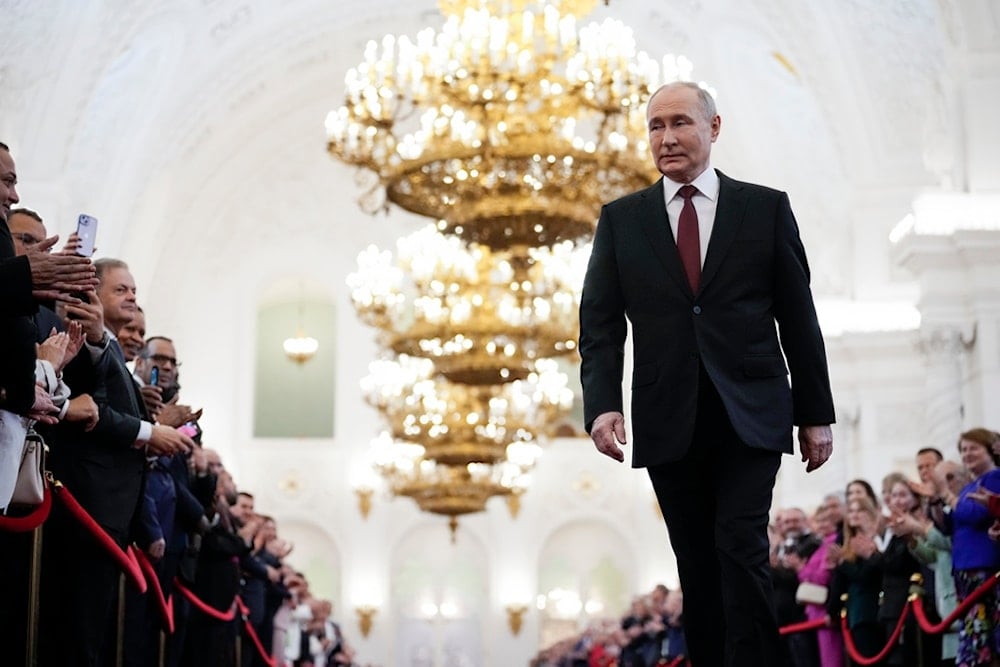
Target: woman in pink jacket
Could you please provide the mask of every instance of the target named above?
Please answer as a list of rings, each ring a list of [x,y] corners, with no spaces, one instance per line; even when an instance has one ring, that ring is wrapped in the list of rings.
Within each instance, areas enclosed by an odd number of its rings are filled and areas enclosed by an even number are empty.
[[[828,511],[821,511],[816,520],[816,532],[822,539],[821,546],[811,554],[798,572],[798,576],[801,583],[813,584],[828,590],[834,566],[828,560],[828,552],[833,544],[835,551],[838,538],[837,525]],[[821,667],[840,667],[844,664],[843,653],[843,643],[837,622],[834,618],[834,622],[817,630],[817,636]],[[807,620],[813,620],[827,617],[826,601],[816,597],[810,602],[803,601]],[[814,588],[815,593],[823,593],[819,588]]]

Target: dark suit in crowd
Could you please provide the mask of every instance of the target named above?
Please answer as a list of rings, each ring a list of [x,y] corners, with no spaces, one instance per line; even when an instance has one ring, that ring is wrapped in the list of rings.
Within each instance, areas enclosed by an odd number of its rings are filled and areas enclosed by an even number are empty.
[[[146,462],[144,450],[135,446],[143,413],[142,402],[116,341],[110,341],[98,356],[86,346],[65,369],[64,376],[73,396],[91,393],[99,407],[100,420],[95,428],[87,433],[82,426],[63,422],[53,432],[49,462],[53,473],[115,542],[124,549],[129,542],[133,520],[140,506]],[[76,665],[99,664],[99,659],[114,650],[114,603],[118,596],[119,567],[93,537],[57,502],[46,525],[44,534],[41,636],[58,636],[60,641],[40,641],[43,664]]]
[[[16,415],[26,414],[31,408],[35,398],[35,329],[31,318],[37,308],[32,296],[31,272],[26,257],[16,257],[12,238],[5,220],[0,216],[0,408]],[[23,661],[28,620],[24,611],[27,602],[29,566],[28,556],[32,538],[31,533],[0,532],[0,642],[12,661]]]

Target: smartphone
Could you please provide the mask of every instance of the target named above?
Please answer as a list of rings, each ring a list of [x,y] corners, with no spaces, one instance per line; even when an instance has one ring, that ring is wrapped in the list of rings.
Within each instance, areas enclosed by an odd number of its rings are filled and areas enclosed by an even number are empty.
[[[92,256],[95,248],[95,241],[98,224],[98,220],[90,215],[84,214],[80,214],[78,218],[76,232],[80,240],[80,244],[76,250],[76,254],[87,257]]]
[[[150,380],[149,384],[152,386],[158,386],[158,381],[159,369],[154,366],[151,370],[150,376]]]

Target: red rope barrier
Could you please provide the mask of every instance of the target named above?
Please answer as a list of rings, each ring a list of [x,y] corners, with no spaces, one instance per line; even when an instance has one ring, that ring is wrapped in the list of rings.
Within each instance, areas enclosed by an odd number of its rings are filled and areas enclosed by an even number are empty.
[[[129,556],[104,530],[77,501],[66,487],[57,482],[55,487],[56,495],[68,510],[90,533],[121,568],[141,593],[145,593],[147,589],[146,582],[138,563],[133,556]]]
[[[930,622],[925,613],[922,599],[918,597],[914,600],[913,609],[919,625],[926,632],[932,634],[938,634],[950,628],[954,621],[965,615],[970,608],[982,597],[994,589],[1000,576],[999,571],[978,587],[961,602],[949,616],[936,625]]]
[[[805,621],[784,626],[779,629],[779,634],[783,636],[789,634],[822,628],[826,626],[826,618],[820,618],[809,621]]]
[[[256,648],[258,653],[265,664],[269,667],[276,667],[277,661],[267,654],[263,645],[247,616],[249,612],[249,609],[238,595],[235,600],[243,619],[244,626],[247,632]]]
[[[155,569],[144,552],[130,545],[129,550],[132,555],[137,561],[147,581],[150,585],[157,601],[159,610],[165,624],[168,634],[173,634],[175,627],[172,608],[172,598],[168,600],[165,597]]]
[[[197,608],[204,613],[219,621],[229,621],[234,619],[237,608],[235,599],[229,608],[228,612],[223,612],[207,604],[201,600],[176,577],[174,583],[175,588]]]
[[[52,504],[52,495],[50,487],[46,484],[44,488],[43,501],[28,514],[22,517],[14,517],[0,516],[0,530],[12,532],[28,532],[33,530],[46,521],[49,515]]]
[[[893,632],[887,643],[879,653],[871,657],[862,656],[859,652],[850,633],[846,613],[841,619],[842,633],[846,650],[852,659],[860,665],[867,666],[874,665],[886,658],[897,642],[904,626],[905,620],[912,603],[908,600]]]

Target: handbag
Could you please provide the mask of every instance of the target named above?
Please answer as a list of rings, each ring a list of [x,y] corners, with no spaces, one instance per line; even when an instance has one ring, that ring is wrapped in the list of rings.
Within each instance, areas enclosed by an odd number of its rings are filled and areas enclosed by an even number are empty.
[[[33,430],[29,429],[25,438],[20,466],[10,504],[21,505],[40,505],[44,499],[45,485],[45,460],[46,446],[42,437]]]
[[[803,604],[825,605],[828,595],[828,587],[809,582],[801,582],[797,588],[795,598],[797,603]]]

